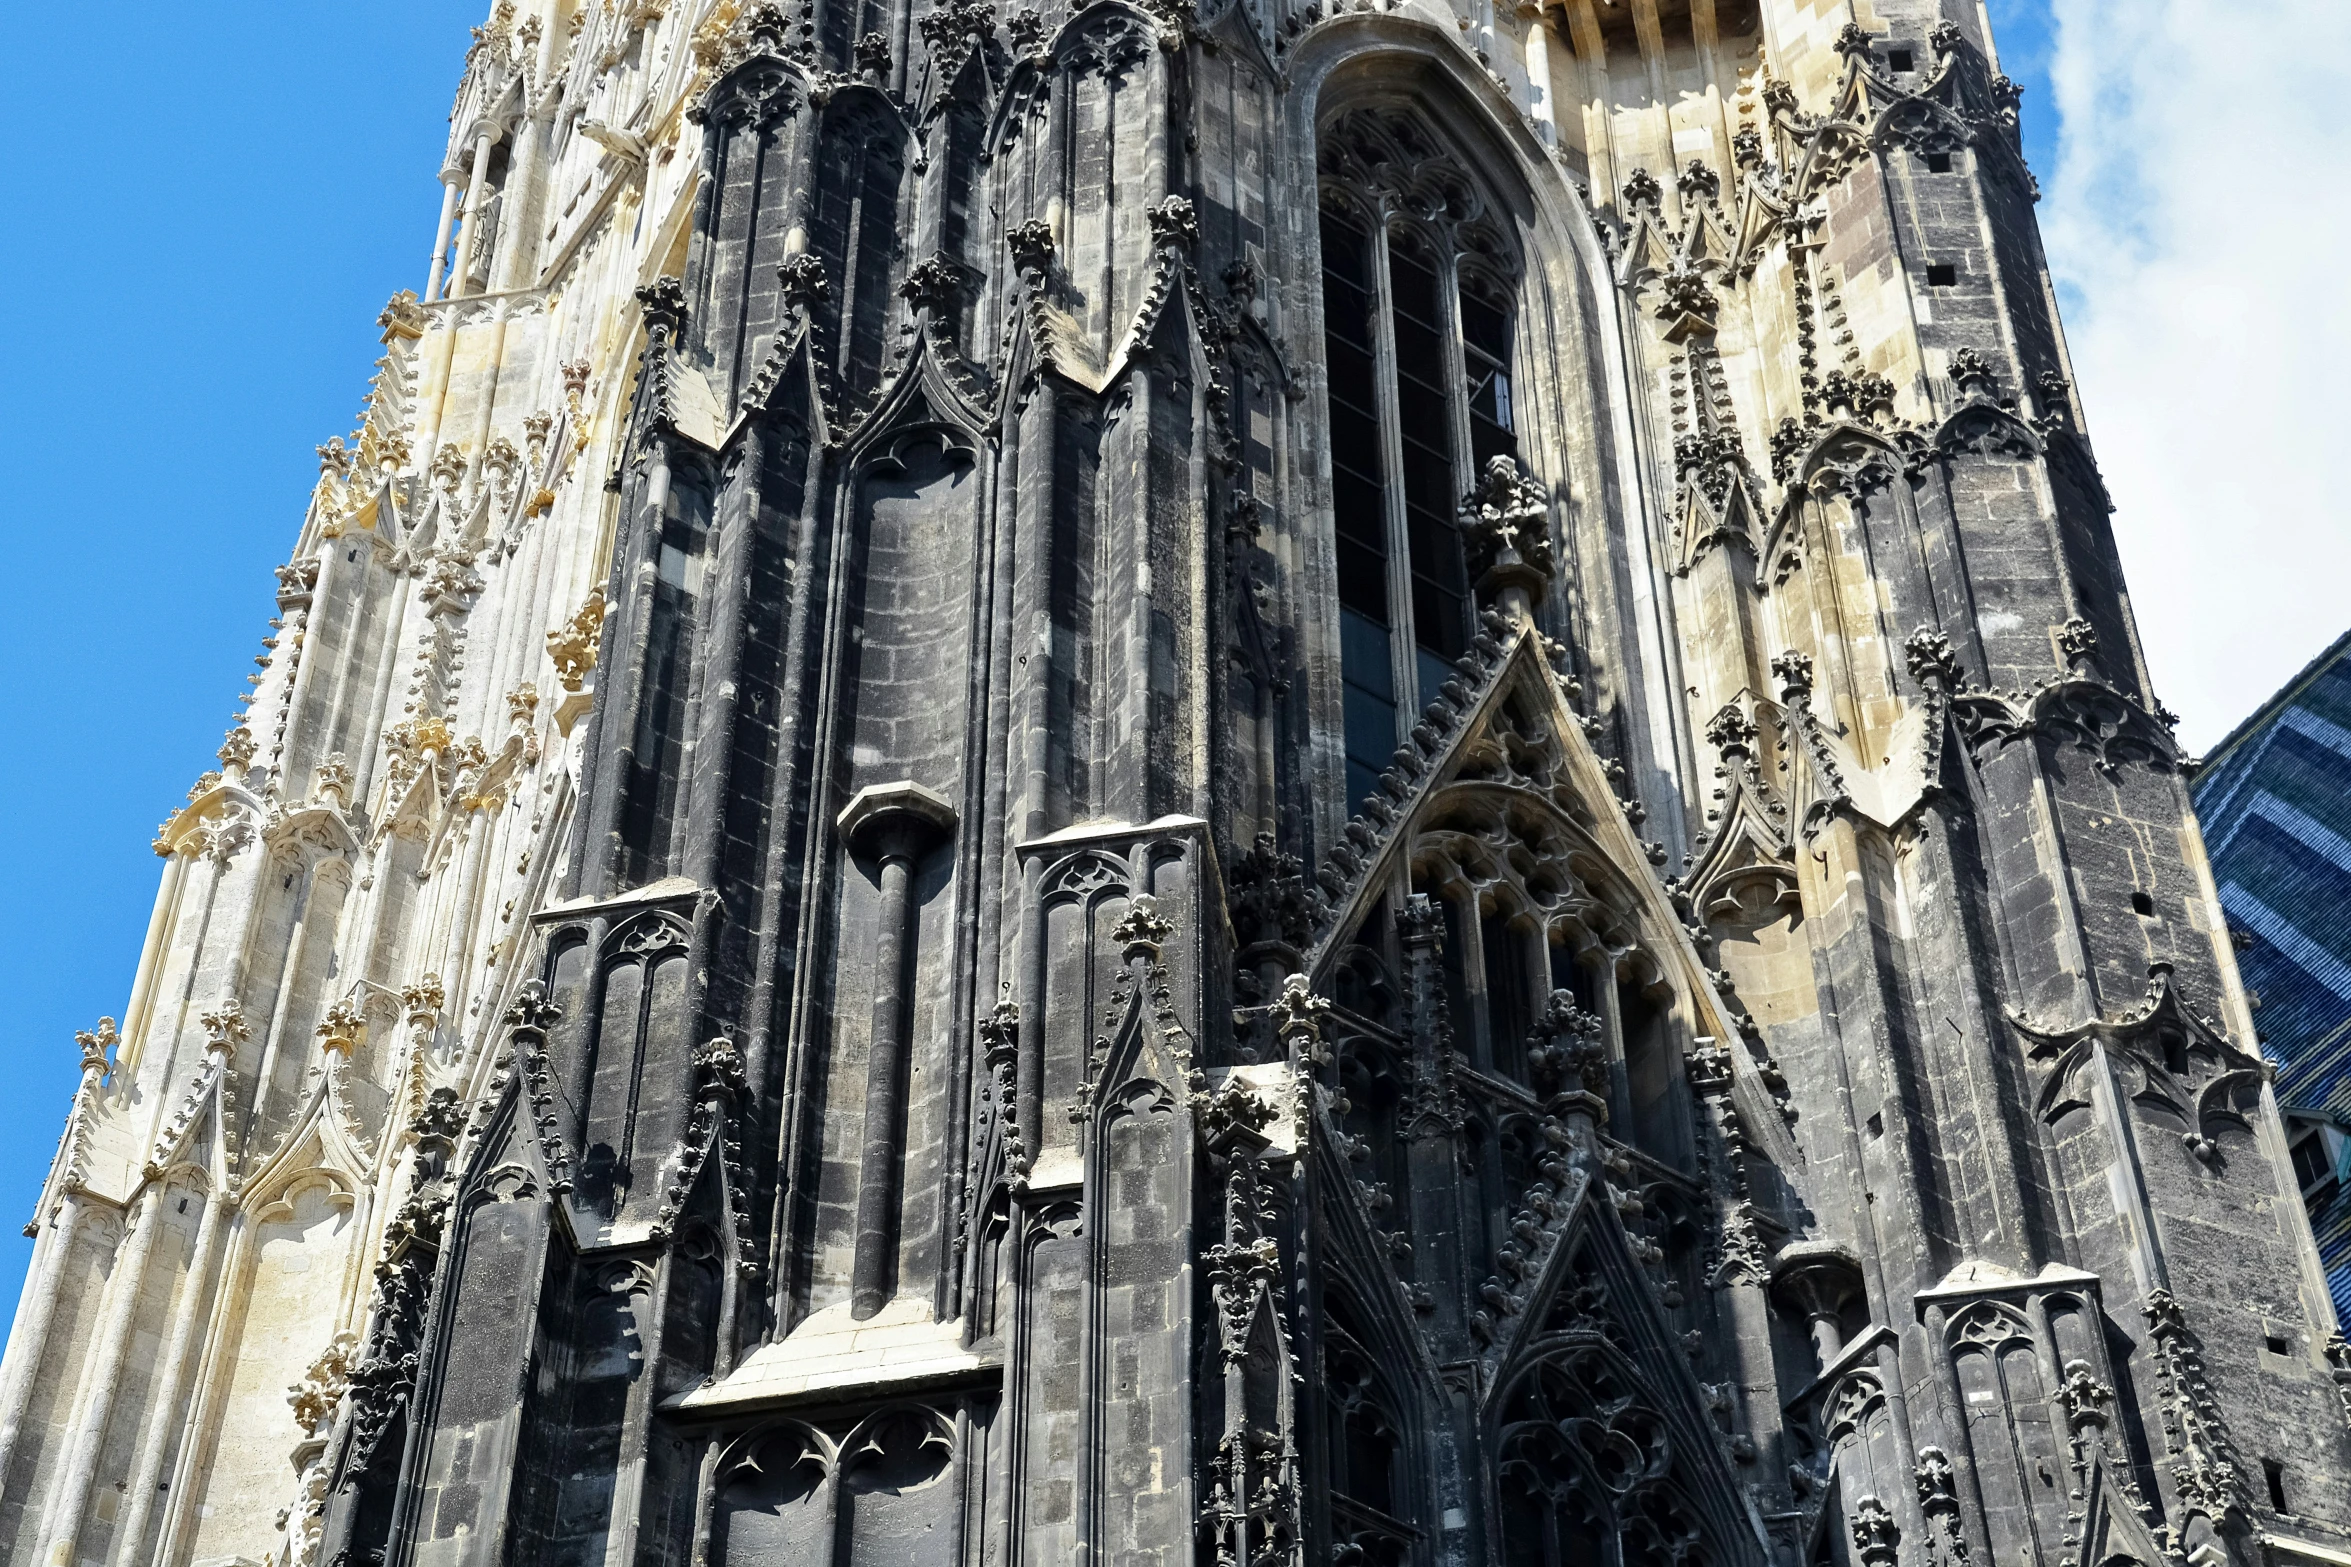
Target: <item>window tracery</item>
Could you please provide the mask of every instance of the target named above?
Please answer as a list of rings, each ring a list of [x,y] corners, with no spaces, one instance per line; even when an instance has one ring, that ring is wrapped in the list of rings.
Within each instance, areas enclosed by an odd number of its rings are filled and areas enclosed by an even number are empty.
[[[1367,1347],[1344,1296],[1326,1292],[1322,1366],[1328,1446],[1327,1478],[1334,1505],[1334,1534],[1357,1567],[1393,1567],[1409,1560],[1415,1537],[1403,1432],[1395,1412],[1396,1402],[1374,1353]]]
[[[1468,565],[1455,514],[1470,477],[1488,458],[1517,450],[1511,366],[1518,264],[1510,240],[1468,169],[1419,118],[1397,108],[1367,107],[1346,112],[1324,128],[1318,153],[1336,565],[1340,600],[1344,729],[1349,799],[1369,796],[1411,716],[1434,696],[1473,632]]]

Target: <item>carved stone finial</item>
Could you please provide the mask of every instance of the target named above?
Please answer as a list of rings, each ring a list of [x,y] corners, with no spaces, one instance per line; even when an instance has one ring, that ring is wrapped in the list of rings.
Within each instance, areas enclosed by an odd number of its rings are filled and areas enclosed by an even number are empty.
[[[1258,834],[1249,852],[1236,858],[1227,871],[1228,907],[1238,945],[1244,949],[1270,943],[1302,953],[1310,939],[1316,903],[1306,883],[1299,857],[1280,851],[1273,834]]]
[[[437,974],[429,972],[402,990],[403,1008],[410,1026],[428,1025],[435,1021],[445,1002],[445,990]]]
[[[1045,27],[1042,15],[1035,8],[1025,8],[1011,15],[1005,24],[1007,33],[1018,52],[1033,59],[1045,57]]]
[[[1627,213],[1644,209],[1656,212],[1662,201],[1663,190],[1657,179],[1642,168],[1634,168],[1627,177],[1620,190],[1621,202]]]
[[[2078,668],[2092,663],[2098,646],[2098,637],[2094,625],[2083,617],[2073,616],[2054,629],[2058,649],[2069,665]]]
[[[427,471],[434,484],[447,495],[452,495],[464,478],[468,464],[463,449],[453,442],[446,442],[437,447]]]
[[[304,1375],[302,1380],[288,1389],[288,1402],[303,1433],[310,1438],[324,1436],[335,1418],[337,1407],[347,1390],[360,1345],[355,1335],[345,1332],[337,1335]]]
[[[2070,1428],[2077,1433],[2091,1426],[2103,1428],[2108,1424],[2108,1410],[2114,1397],[2113,1389],[2097,1378],[2091,1365],[2079,1358],[2066,1362],[2058,1393],[2059,1401],[2066,1411]]]
[[[1819,399],[1832,419],[1859,419],[1890,409],[1893,398],[1892,383],[1882,375],[1868,371],[1832,370],[1820,378]]]
[[[510,1031],[520,1034],[543,1035],[560,1016],[560,1010],[537,980],[523,986],[505,1012],[503,1022]]]
[[[416,294],[412,290],[402,289],[393,295],[377,319],[381,340],[388,345],[397,340],[409,340],[421,337],[426,326],[427,316]]]
[[[1947,636],[1934,628],[1921,626],[1904,642],[1906,666],[1912,678],[1931,691],[1947,694],[1959,690],[1964,683],[1964,672]]]
[[[1199,234],[1196,214],[1192,201],[1179,195],[1170,195],[1146,213],[1155,248],[1189,249],[1198,242]]]
[[[276,600],[282,615],[310,606],[320,571],[320,561],[315,557],[305,557],[274,568],[278,584]]]
[[[1798,650],[1790,649],[1773,658],[1770,665],[1771,673],[1780,684],[1783,702],[1793,706],[1808,701],[1814,685],[1814,665],[1811,656]]]
[[[859,72],[877,80],[887,78],[891,67],[891,52],[888,38],[878,32],[867,32],[858,39],[853,47],[854,58]]]
[[[322,1051],[330,1056],[347,1059],[355,1048],[364,1026],[364,1015],[359,1006],[347,997],[337,1001],[326,1010],[315,1030]]]
[[[1736,703],[1729,703],[1717,711],[1706,727],[1705,736],[1726,763],[1751,755],[1757,732],[1754,724]]]
[[[988,1016],[979,1020],[976,1026],[983,1047],[983,1058],[992,1066],[1011,1062],[1017,1058],[1020,1009],[1016,1002],[1006,999],[998,1002]]]
[[[344,752],[338,751],[331,754],[315,768],[312,794],[314,798],[338,810],[347,802],[354,775]]]
[[[686,314],[686,303],[682,280],[672,275],[665,274],[635,289],[635,297],[641,306],[648,334],[656,343],[666,345],[683,326]]]
[[[1444,918],[1435,901],[1425,893],[1409,894],[1394,919],[1400,941],[1408,949],[1425,949],[1433,955],[1443,950]]]
[[[1851,58],[1857,56],[1866,58],[1870,55],[1872,46],[1872,35],[1857,23],[1848,22],[1839,31],[1834,40],[1833,47],[1840,56]]]
[[[1194,1108],[1203,1139],[1211,1150],[1223,1155],[1260,1153],[1268,1144],[1262,1129],[1279,1119],[1279,1112],[1260,1098],[1237,1072],[1227,1076],[1216,1090],[1199,1095]]]
[[[746,45],[753,52],[776,53],[782,52],[791,25],[786,9],[772,0],[760,0],[745,9],[741,24]]]
[[[1754,126],[1742,126],[1732,139],[1733,158],[1738,167],[1744,170],[1761,170],[1766,160],[1766,144],[1760,132]]]
[[[1656,319],[1664,323],[1667,341],[1677,343],[1714,334],[1720,299],[1705,274],[1695,270],[1669,272],[1658,279],[1660,302],[1655,312]]]
[[[1304,974],[1292,973],[1286,977],[1272,1007],[1271,1016],[1276,1036],[1284,1041],[1286,1053],[1300,1064],[1324,1064],[1330,1059],[1321,1039],[1322,1017],[1330,1008],[1329,1000],[1314,994]]]
[[[257,751],[257,742],[249,729],[240,725],[229,730],[216,754],[223,765],[224,772],[240,772],[248,766]]]
[[[243,1018],[241,1002],[233,996],[225,999],[213,1009],[200,1014],[199,1023],[205,1034],[207,1050],[227,1053],[238,1042],[248,1037],[249,1030]]]
[[[103,1075],[109,1068],[109,1053],[120,1043],[115,1018],[107,1016],[100,1018],[94,1029],[77,1031],[74,1037],[80,1052],[81,1070],[85,1073]]]
[[[1686,201],[1715,202],[1719,197],[1721,182],[1719,174],[1703,160],[1693,158],[1676,179],[1677,190]]]
[[[1950,376],[1961,397],[1969,402],[1991,402],[1996,400],[1998,391],[1997,376],[1991,365],[1979,351],[1969,347],[1961,347],[1951,354],[1948,367]]]
[[[789,258],[779,266],[778,273],[781,292],[787,307],[806,317],[812,313],[817,305],[829,297],[831,290],[830,280],[818,258],[812,254],[802,253]]]
[[[452,1088],[443,1087],[432,1090],[410,1123],[409,1131],[421,1144],[429,1142],[452,1143],[463,1129],[465,1117],[462,1101]]]
[[[1533,601],[1543,593],[1555,568],[1549,528],[1549,498],[1544,486],[1507,455],[1496,455],[1487,460],[1477,485],[1460,503],[1460,525],[1476,556],[1485,563],[1478,584],[1512,620],[1528,619]]]
[[[1013,226],[1006,231],[1006,239],[1014,264],[1024,281],[1033,286],[1040,286],[1051,269],[1056,246],[1051,226],[1040,218]]]
[[[745,1066],[741,1052],[730,1037],[719,1034],[695,1049],[692,1059],[700,1092],[706,1097],[734,1098],[740,1095],[745,1085]]]
[[[1126,912],[1113,928],[1111,938],[1120,948],[1123,956],[1130,961],[1141,955],[1155,961],[1173,929],[1172,923],[1158,914],[1156,899],[1147,894],[1137,894],[1132,899]]]
[[[915,265],[899,287],[898,293],[918,309],[948,310],[960,299],[965,284],[962,269],[942,253]]]
[[[547,634],[546,645],[564,692],[579,693],[587,675],[595,668],[601,627],[606,611],[603,588],[594,588],[568,622]]]
[[[1877,1496],[1865,1495],[1857,1500],[1849,1516],[1849,1527],[1858,1560],[1867,1567],[1895,1567],[1899,1559],[1900,1530],[1891,1512]]]
[[[1581,1009],[1571,991],[1553,990],[1547,1000],[1544,1012],[1529,1034],[1525,1054],[1528,1067],[1537,1087],[1547,1094],[1582,1092],[1600,1101],[1595,1111],[1603,1121],[1610,1074],[1604,1039],[1604,1020]]]

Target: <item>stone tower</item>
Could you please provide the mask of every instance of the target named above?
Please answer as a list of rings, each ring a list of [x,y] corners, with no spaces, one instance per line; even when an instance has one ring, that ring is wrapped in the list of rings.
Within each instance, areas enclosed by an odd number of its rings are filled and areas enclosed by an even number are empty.
[[[1971,0],[1202,0],[529,0],[480,29],[457,96],[428,286],[383,313],[385,354],[357,434],[327,444],[253,687],[219,757],[156,837],[164,881],[128,1008],[89,1034],[0,1388],[0,1542],[7,1563],[967,1567],[1988,1567],[2351,1561],[2351,1356],[2335,1332],[2165,715],[2150,691],[2037,240],[2014,100]]]

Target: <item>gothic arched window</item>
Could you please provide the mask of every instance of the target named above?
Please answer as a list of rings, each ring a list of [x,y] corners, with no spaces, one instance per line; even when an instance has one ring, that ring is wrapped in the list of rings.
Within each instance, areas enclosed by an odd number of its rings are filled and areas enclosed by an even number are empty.
[[[1347,1300],[1336,1290],[1326,1292],[1322,1379],[1327,1450],[1326,1477],[1334,1504],[1333,1537],[1356,1548],[1356,1559],[1373,1567],[1398,1567],[1410,1557],[1415,1530],[1411,1480],[1405,1467],[1405,1440],[1394,1413],[1396,1404],[1376,1354],[1368,1347]]]
[[[1409,725],[1467,645],[1474,614],[1456,508],[1473,472],[1490,456],[1515,452],[1511,351],[1516,270],[1509,245],[1474,180],[1421,123],[1402,111],[1365,107],[1327,125],[1320,142],[1320,217],[1348,793],[1351,801],[1368,795]]]

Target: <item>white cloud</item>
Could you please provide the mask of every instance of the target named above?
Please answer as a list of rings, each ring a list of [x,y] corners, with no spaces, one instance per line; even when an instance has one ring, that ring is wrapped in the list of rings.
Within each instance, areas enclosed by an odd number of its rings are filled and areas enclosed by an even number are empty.
[[[2095,450],[2118,510],[2114,522],[2159,695],[2182,715],[2182,742],[2205,749],[2351,623],[2351,508],[2340,473],[2351,450],[2342,389],[2351,349],[2351,3],[2335,0],[2053,0],[2058,32],[2050,68],[2062,126],[2058,162],[2040,211]]]

